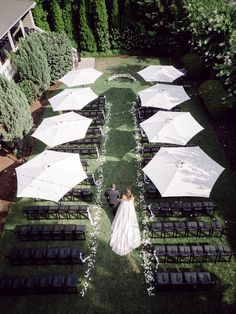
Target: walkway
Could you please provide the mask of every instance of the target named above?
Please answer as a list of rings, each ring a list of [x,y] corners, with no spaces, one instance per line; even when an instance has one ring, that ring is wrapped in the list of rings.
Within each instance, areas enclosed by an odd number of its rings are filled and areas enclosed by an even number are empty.
[[[94,68],[95,66],[95,58],[93,57],[90,57],[86,58],[81,58],[81,60],[78,65],[76,69],[80,70],[81,69],[92,67]]]

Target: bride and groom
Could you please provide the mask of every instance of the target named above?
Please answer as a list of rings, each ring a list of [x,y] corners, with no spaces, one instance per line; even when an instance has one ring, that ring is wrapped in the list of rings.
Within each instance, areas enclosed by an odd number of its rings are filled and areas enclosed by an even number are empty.
[[[111,230],[112,231],[111,236],[110,245],[115,253],[122,256],[128,254],[133,250],[141,245],[141,239],[139,227],[134,205],[134,197],[129,188],[126,188],[125,192],[120,198],[120,193],[116,188],[115,184],[112,184],[110,189],[105,192],[105,195],[110,206],[113,210],[113,214],[115,214],[115,217],[112,223]]]

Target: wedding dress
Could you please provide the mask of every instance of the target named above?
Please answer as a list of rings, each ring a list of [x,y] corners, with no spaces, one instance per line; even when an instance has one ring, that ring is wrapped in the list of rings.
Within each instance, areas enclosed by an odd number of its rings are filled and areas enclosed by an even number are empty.
[[[121,201],[115,217],[113,221],[111,229],[112,231],[110,245],[115,253],[122,256],[127,254],[133,250],[141,245],[141,239],[139,227],[135,210],[134,203],[133,199],[127,200],[123,199]]]

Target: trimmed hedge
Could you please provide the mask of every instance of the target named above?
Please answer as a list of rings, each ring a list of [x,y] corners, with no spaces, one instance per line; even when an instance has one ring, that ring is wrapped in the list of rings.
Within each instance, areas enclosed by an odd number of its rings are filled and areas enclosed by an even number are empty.
[[[199,95],[202,99],[207,110],[212,117],[216,119],[221,119],[227,114],[231,112],[236,106],[236,98],[234,97],[229,97],[229,96],[228,92],[224,89],[220,82],[216,80],[208,80],[203,83],[200,86],[198,90]]]
[[[189,54],[185,54],[182,58],[183,67],[186,68],[188,77],[193,80],[198,80],[202,77],[203,77],[205,70],[204,64],[199,55],[195,53],[187,53]]]

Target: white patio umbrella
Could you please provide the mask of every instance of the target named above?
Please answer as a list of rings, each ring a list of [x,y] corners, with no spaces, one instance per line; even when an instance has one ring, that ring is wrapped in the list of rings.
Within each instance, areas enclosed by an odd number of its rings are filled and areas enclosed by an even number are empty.
[[[76,70],[72,70],[70,71],[62,77],[59,81],[70,87],[81,85],[85,85],[94,83],[103,73],[93,68],[84,68],[86,69]]]
[[[74,110],[80,110],[89,103],[99,97],[96,95],[90,87],[86,87],[88,88],[77,88],[65,89],[61,92],[49,99],[49,101],[54,111],[65,110],[63,111]]]
[[[16,168],[17,180],[17,197],[31,197],[49,200],[57,202],[71,189],[82,181],[87,178],[87,176],[82,166],[79,154],[71,153],[65,153],[46,150],[37,156],[24,164]]]
[[[190,98],[182,86],[176,85],[161,84],[157,83],[157,84],[139,92],[138,93],[139,96],[141,101],[141,106],[149,107],[153,107],[165,109],[169,110],[176,106],[177,105],[182,103],[190,99]]]
[[[211,191],[216,181],[224,169],[224,168],[213,160],[198,147],[177,147],[166,148],[162,147],[148,164],[143,169],[144,172],[158,189],[162,197],[186,196],[197,197],[209,197]]]
[[[150,82],[154,81],[165,82],[172,82],[181,76],[185,74],[184,73],[180,71],[173,66],[165,65],[151,65],[136,73],[138,73],[141,77],[142,76],[145,81]]]
[[[146,120],[139,124],[146,134],[148,138],[149,142],[169,143],[181,145],[185,145],[190,139],[203,129],[203,128],[193,117],[189,112],[176,112],[162,111],[158,111],[158,112]]]
[[[68,142],[84,138],[89,126],[93,120],[86,117],[84,117],[79,114],[72,112],[67,113],[47,118],[45,118],[36,130],[32,135],[34,137],[40,140],[46,144],[51,147]]]

